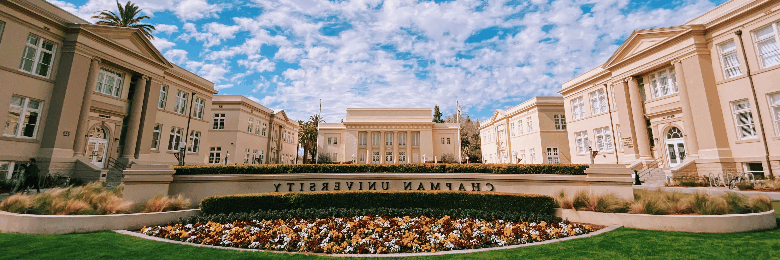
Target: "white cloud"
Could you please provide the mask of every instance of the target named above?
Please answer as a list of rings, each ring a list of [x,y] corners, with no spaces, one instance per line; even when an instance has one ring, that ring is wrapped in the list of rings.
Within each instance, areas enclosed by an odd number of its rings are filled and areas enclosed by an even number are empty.
[[[213,23],[208,23],[202,26],[203,32],[198,31],[195,24],[191,23],[185,23],[183,28],[186,32],[181,34],[177,39],[188,41],[193,38],[204,43],[203,46],[207,48],[213,46],[218,45],[225,40],[234,38],[240,27],[236,25],[232,26],[211,22]]]
[[[173,33],[178,32],[179,27],[175,25],[163,24],[157,24],[159,25],[155,25],[156,31],[156,32],[161,33],[165,33],[170,36]]]
[[[243,66],[250,70],[252,70],[258,72],[273,71],[275,68],[275,63],[274,63],[267,59],[264,58],[258,61],[244,60],[240,60],[239,59],[238,64]]]
[[[205,0],[183,0],[173,7],[173,12],[180,18],[184,20],[197,20],[205,18],[213,18],[217,17],[217,13],[223,10],[225,7],[218,5],[210,4]]]
[[[158,37],[151,39],[152,44],[160,51],[170,48],[176,45],[175,43],[171,42],[166,39]]]
[[[172,11],[180,20],[187,21],[197,20],[205,18],[215,18],[219,12],[230,7],[230,5],[224,4],[211,4],[206,0],[170,0],[164,1],[144,0],[132,1],[142,9],[144,14],[152,16],[157,12]],[[89,0],[83,5],[78,7],[73,4],[58,0],[46,0],[51,3],[88,21],[94,22],[96,20],[91,18],[97,12],[107,10],[117,12],[116,0]],[[126,2],[120,2],[123,6]]]
[[[187,51],[179,49],[172,49],[165,52],[164,55],[167,59],[173,62],[182,65],[180,64],[185,64],[185,63],[188,59],[187,57],[188,53]]]
[[[215,90],[219,90],[217,91],[224,89],[230,88],[234,86],[233,84],[224,84],[220,85],[216,85],[214,86]]]

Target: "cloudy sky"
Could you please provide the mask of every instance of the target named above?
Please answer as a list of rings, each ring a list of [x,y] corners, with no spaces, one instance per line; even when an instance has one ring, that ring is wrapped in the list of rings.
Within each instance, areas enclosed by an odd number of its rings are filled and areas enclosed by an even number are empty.
[[[438,103],[445,114],[455,112],[455,101],[459,100],[465,113],[479,119],[488,118],[495,109],[507,109],[537,95],[556,95],[562,83],[604,62],[633,30],[679,25],[713,8],[726,0],[557,0],[553,1],[475,0],[432,1],[418,0],[381,1],[375,0],[335,1],[321,0],[136,0],[137,4],[152,18],[148,22],[158,27],[153,42],[169,60],[214,82],[221,94],[241,94],[273,109],[285,109],[293,119],[306,119],[317,112],[320,98],[322,102],[322,114],[327,122],[339,122],[348,107],[432,107]],[[114,0],[48,0],[53,3],[88,20],[96,11],[117,9]]]

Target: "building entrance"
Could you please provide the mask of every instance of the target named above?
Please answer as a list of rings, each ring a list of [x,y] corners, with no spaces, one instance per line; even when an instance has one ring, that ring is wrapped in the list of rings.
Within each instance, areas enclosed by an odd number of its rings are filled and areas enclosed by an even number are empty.
[[[686,156],[686,152],[685,148],[683,135],[681,131],[676,127],[672,127],[667,133],[666,146],[668,157],[669,166],[672,167],[676,166],[684,160]]]
[[[91,163],[98,167],[103,168],[104,167],[105,159],[108,148],[108,139],[107,135],[105,131],[102,127],[97,126],[89,131],[87,149],[86,153]]]

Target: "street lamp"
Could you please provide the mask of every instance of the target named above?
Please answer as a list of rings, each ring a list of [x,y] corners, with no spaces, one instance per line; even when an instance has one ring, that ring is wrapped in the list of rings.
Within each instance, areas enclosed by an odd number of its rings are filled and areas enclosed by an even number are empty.
[[[423,156],[423,163],[427,163],[426,155],[424,153]]]
[[[355,154],[352,154],[352,163],[355,164],[356,163],[355,158]]]
[[[513,151],[513,154],[514,158],[513,163],[516,164],[520,162],[517,160],[517,155],[518,155],[517,151]]]
[[[230,152],[226,152],[225,160],[223,161],[225,161],[225,165],[229,164],[228,163],[228,159],[230,154],[228,153]]]
[[[466,158],[466,162],[468,165],[469,161],[469,158],[467,154]]]

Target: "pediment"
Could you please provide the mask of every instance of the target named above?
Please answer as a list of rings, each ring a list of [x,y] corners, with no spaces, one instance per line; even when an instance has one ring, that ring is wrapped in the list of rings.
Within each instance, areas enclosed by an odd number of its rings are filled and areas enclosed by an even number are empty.
[[[605,67],[609,67],[626,59],[643,52],[668,40],[689,30],[688,26],[680,26],[678,27],[673,27],[641,30],[635,31],[631,34],[605,64]]]
[[[106,39],[119,45],[129,51],[137,53],[151,60],[164,64],[169,67],[173,67],[171,63],[165,59],[163,55],[157,50],[148,38],[141,33],[139,29],[97,25],[87,25],[86,28],[90,31]]]

